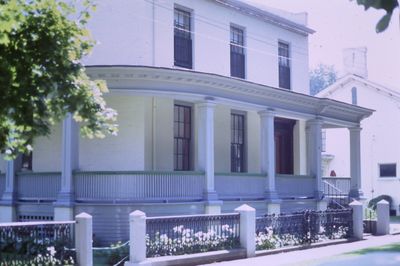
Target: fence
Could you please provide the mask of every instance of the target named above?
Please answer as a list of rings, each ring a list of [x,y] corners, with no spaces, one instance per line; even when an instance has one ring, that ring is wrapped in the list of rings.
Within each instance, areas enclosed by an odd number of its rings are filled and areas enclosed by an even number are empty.
[[[0,263],[3,262],[11,263],[10,261],[17,260],[29,265],[39,263],[45,263],[45,259],[51,257],[60,262],[73,262],[75,259],[74,251],[71,250],[73,246],[73,234],[75,222],[71,221],[72,222],[26,222],[18,223],[0,224]]]
[[[147,257],[187,254],[224,249],[230,249],[240,247],[239,220],[239,214],[236,213],[232,214],[208,215],[179,216],[146,218],[146,234],[147,240],[146,245]]]
[[[352,234],[352,209],[344,209],[342,210],[312,211],[297,212],[292,214],[268,215],[256,218],[256,241],[257,249],[267,249],[276,248],[289,245],[293,245],[308,244],[326,239],[349,238]]]

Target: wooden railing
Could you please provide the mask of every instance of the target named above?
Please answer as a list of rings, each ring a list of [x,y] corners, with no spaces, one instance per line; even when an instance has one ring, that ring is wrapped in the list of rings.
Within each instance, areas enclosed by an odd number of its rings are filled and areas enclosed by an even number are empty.
[[[18,179],[17,186],[18,200],[25,201],[55,201],[59,192],[61,188],[61,173],[57,172],[46,172],[42,173],[34,172],[21,172],[16,174]]]
[[[90,202],[94,201],[99,202],[150,202],[159,201],[163,202],[174,201],[197,201],[202,200],[204,188],[204,174],[199,172],[155,172],[132,171],[128,172],[75,172],[75,193],[76,201],[81,202]]]
[[[316,183],[315,178],[309,176],[297,175],[277,175],[276,182],[276,188],[278,193],[281,198],[313,198],[315,193],[316,187]]]
[[[347,194],[350,192],[351,184],[351,178],[349,177],[323,177],[322,180],[330,184],[343,194]],[[324,191],[326,195],[328,192],[328,191]]]
[[[220,199],[225,200],[257,199],[261,199],[264,198],[266,179],[264,175],[260,174],[242,173],[216,173],[215,176],[215,187],[217,192]]]

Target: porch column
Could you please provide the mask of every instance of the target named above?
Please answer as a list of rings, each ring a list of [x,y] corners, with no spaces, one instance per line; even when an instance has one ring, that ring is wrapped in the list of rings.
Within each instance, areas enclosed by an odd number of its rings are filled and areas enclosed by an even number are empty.
[[[197,160],[198,170],[205,172],[205,184],[204,199],[206,202],[206,213],[216,213],[220,212],[220,208],[221,202],[218,201],[218,196],[215,189],[214,174],[214,112],[215,104],[208,100],[197,104],[198,114],[198,120],[197,137],[198,141],[197,146]]]
[[[320,119],[315,119],[307,121],[306,133],[307,135],[307,171],[309,175],[315,178],[315,197],[318,201],[323,198],[322,175],[321,155],[322,135],[322,127],[323,121]]]
[[[16,221],[16,212],[15,205],[17,198],[17,182],[16,173],[21,170],[22,162],[22,156],[20,155],[14,160],[7,161],[5,177],[6,179],[4,192],[1,198],[0,205],[0,222],[11,222]]]
[[[73,172],[74,170],[78,169],[79,159],[79,127],[72,117],[72,114],[68,113],[66,117],[63,122],[62,141],[62,158],[61,181],[61,189],[58,196],[57,200],[55,204],[55,220],[61,221],[64,220],[73,220],[74,216],[73,210],[74,204],[74,195]]]
[[[361,135],[361,127],[355,127],[349,128],[350,138],[350,166],[351,184],[351,188],[349,194],[349,196],[355,199],[360,199],[363,195],[361,188],[361,147],[360,143]]]
[[[280,202],[279,196],[276,190],[276,186],[275,153],[275,136],[274,123],[275,113],[273,109],[269,109],[258,112],[260,119],[260,138],[260,161],[261,173],[266,175],[265,192],[265,198],[267,202],[268,213],[280,213]]]

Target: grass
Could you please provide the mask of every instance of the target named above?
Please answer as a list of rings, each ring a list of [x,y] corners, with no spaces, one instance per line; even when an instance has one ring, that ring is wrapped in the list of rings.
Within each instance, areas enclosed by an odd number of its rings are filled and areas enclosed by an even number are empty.
[[[392,244],[383,246],[368,248],[346,253],[344,254],[351,255],[362,255],[367,254],[373,252],[400,252],[400,243],[395,243],[397,244]]]

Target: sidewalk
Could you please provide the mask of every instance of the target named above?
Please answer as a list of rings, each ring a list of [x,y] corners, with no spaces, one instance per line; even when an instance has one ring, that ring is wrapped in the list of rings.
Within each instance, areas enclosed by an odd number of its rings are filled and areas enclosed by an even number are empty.
[[[348,243],[329,246],[296,251],[252,258],[211,264],[217,266],[240,266],[244,265],[253,266],[261,266],[269,265],[273,266],[278,265],[307,265],[307,261],[316,260],[338,255],[349,252],[371,247],[375,247],[395,243],[400,243],[400,235],[389,235],[385,236],[366,236],[364,240]]]

